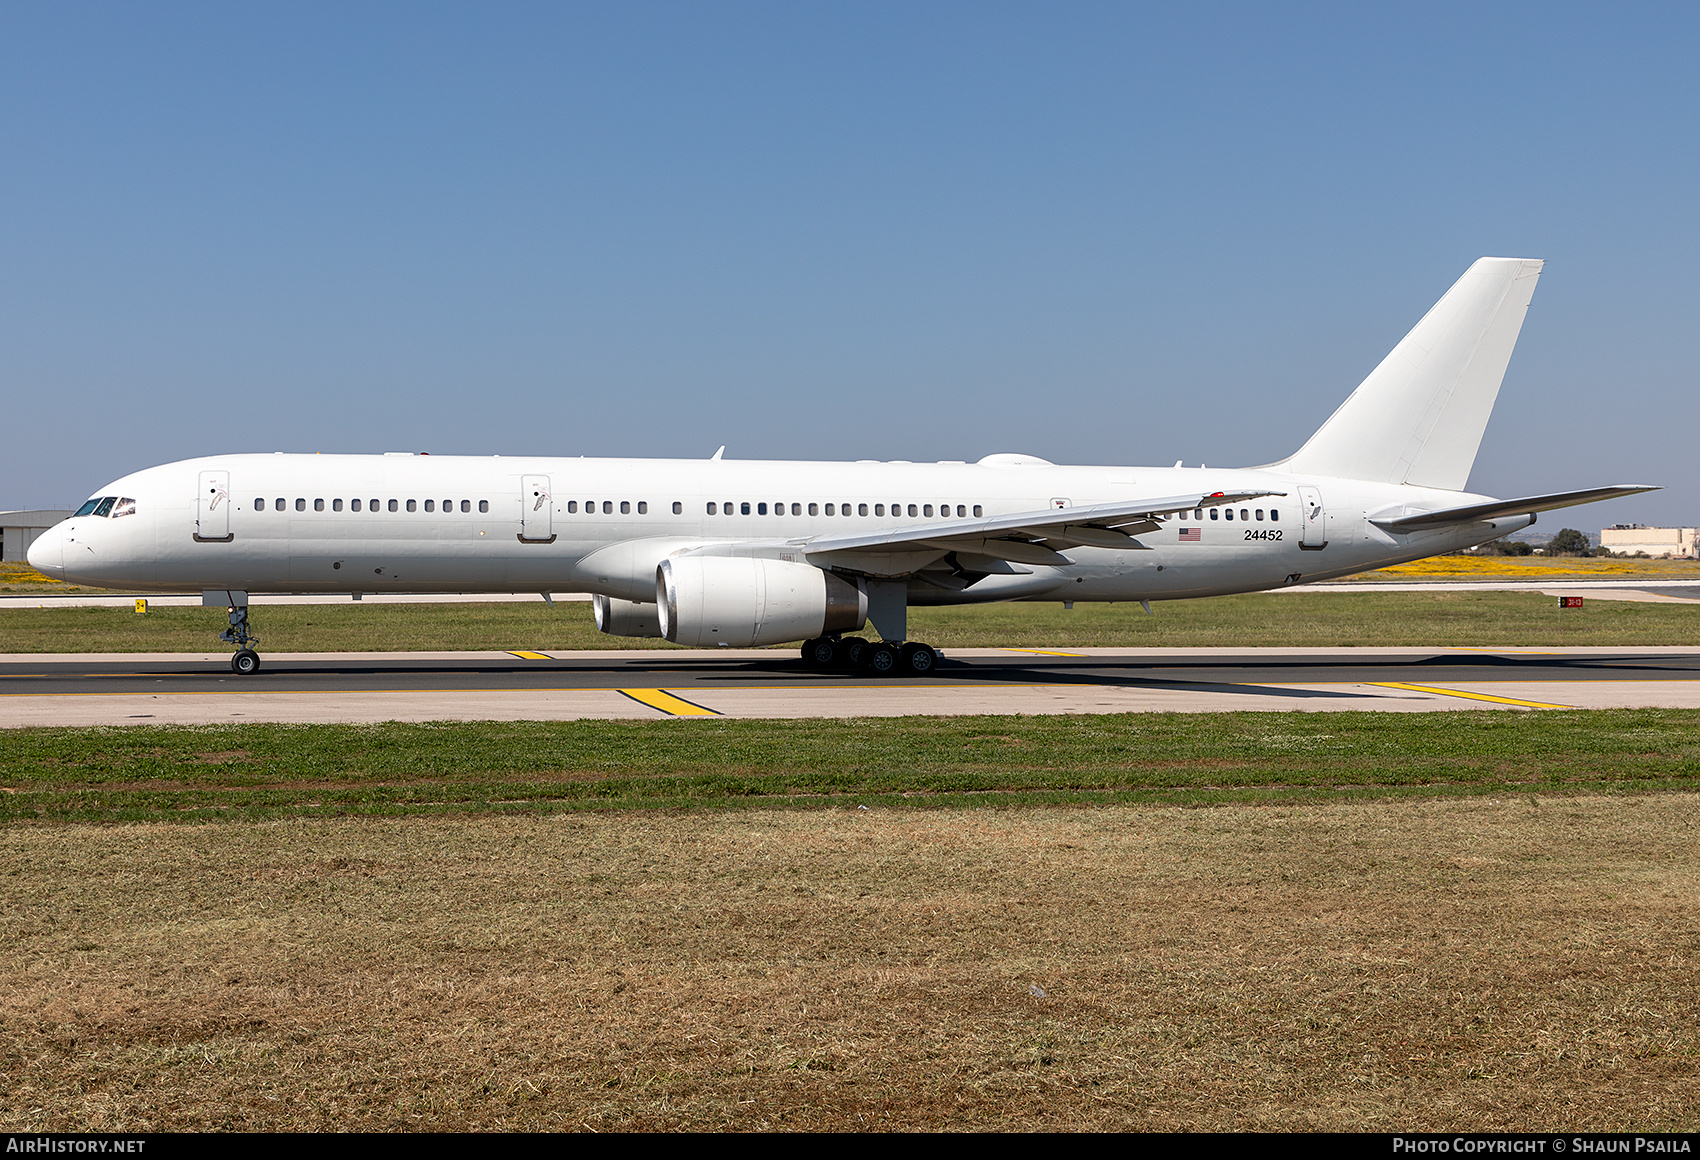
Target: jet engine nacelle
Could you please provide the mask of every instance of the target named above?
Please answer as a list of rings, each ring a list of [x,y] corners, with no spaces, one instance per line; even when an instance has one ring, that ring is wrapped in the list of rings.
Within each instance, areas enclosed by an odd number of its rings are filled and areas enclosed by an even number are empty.
[[[656,580],[661,635],[671,642],[691,646],[760,646],[858,630],[867,621],[867,596],[855,583],[810,565],[767,559],[687,556],[668,558],[657,567]]]
[[[605,634],[627,637],[646,637],[657,638],[662,636],[657,605],[653,603],[630,601],[596,594],[592,600],[596,627]]]

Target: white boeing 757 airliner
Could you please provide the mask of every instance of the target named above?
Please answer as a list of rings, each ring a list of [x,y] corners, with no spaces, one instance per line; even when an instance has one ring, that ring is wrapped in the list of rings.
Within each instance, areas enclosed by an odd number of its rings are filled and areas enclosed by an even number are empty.
[[[118,479],[30,547],[29,562],[44,574],[81,584],[149,591],[202,590],[205,603],[229,606],[236,673],[259,669],[247,618],[249,593],[590,592],[601,631],[697,646],[756,646],[801,640],[809,664],[854,663],[873,673],[927,673],[937,656],[926,644],[906,640],[906,607],[1016,600],[1144,602],[1263,590],[1358,572],[1485,542],[1533,524],[1537,512],[1654,489],[1636,484],[1502,500],[1463,491],[1543,263],[1533,259],[1479,259],[1296,453],[1273,465],[1242,469],[1059,466],[1032,456],[997,453],[972,464],[762,462],[397,455],[228,454],[155,467]],[[871,622],[881,640],[840,639]]]

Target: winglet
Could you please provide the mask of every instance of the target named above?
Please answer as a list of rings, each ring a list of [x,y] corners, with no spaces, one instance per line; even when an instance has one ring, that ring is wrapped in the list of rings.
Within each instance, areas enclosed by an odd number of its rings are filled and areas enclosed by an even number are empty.
[[[720,461],[726,448],[725,445],[721,445],[711,458],[710,461]]]

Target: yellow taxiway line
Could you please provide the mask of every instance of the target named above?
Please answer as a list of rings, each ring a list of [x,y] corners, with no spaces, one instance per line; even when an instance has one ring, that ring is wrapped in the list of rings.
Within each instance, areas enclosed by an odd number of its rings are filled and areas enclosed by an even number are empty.
[[[659,688],[623,688],[616,691],[627,697],[670,716],[720,716],[719,712],[691,702]]]
[[[1365,682],[1372,686],[1422,692],[1437,695],[1531,708],[1552,709],[1568,709],[1572,706],[1517,699],[1402,682]]]

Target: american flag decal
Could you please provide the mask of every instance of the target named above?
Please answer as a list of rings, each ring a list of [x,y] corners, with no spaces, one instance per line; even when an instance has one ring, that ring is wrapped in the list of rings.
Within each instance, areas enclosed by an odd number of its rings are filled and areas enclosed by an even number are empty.
[[[1179,540],[1182,542],[1201,542],[1202,528],[1189,528],[1183,527],[1179,529]]]

